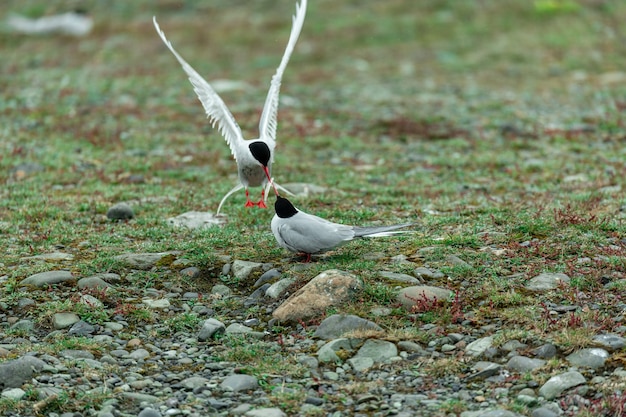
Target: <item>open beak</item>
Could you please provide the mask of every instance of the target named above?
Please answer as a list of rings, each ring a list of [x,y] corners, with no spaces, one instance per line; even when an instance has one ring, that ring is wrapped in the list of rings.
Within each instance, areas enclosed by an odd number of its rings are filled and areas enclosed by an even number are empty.
[[[269,182],[273,188],[275,192],[276,196],[279,196],[278,190],[274,184],[273,180],[270,175],[269,170],[267,166],[264,166],[263,168],[265,173],[267,177]]]

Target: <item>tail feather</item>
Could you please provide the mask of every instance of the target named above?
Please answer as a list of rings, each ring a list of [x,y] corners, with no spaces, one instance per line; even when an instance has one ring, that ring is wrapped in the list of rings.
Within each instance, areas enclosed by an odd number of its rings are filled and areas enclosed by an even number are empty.
[[[413,225],[415,223],[405,223],[401,224],[388,226],[366,227],[354,227],[355,237],[381,237],[390,236],[398,234],[410,233],[410,231],[397,231],[397,229],[408,227]]]

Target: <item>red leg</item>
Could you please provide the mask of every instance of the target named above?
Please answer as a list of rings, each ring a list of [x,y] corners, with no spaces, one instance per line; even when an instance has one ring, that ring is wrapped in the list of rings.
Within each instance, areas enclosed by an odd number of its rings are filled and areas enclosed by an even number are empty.
[[[265,201],[265,190],[263,189],[261,193],[261,199],[257,204],[258,207],[261,208],[267,208],[267,204],[266,206],[264,199]]]
[[[249,196],[249,192],[247,188],[246,189],[245,191],[246,199],[245,207],[252,207],[256,205],[250,200]]]

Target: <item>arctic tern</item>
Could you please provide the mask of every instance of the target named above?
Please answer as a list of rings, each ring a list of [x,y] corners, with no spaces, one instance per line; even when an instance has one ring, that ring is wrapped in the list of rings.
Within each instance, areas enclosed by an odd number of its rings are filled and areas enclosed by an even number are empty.
[[[301,0],[300,5],[296,4],[296,11],[292,19],[292,28],[288,43],[279,66],[272,78],[259,123],[259,139],[245,140],[235,119],[220,97],[205,79],[198,74],[176,51],[159,26],[154,16],[153,22],[157,32],[165,44],[175,56],[186,73],[213,126],[217,124],[219,131],[223,136],[229,146],[238,166],[239,183],[224,196],[220,202],[216,214],[218,216],[226,198],[244,187],[246,195],[246,207],[256,206],[266,208],[267,193],[272,183],[287,194],[291,193],[271,180],[271,166],[274,159],[274,153],[277,123],[277,112],[279,101],[279,93],[282,76],[297,41],[304,22],[307,4],[307,0]],[[260,200],[256,204],[249,199],[248,186],[253,187],[259,186],[263,187]]]
[[[409,233],[405,231],[396,230],[413,225],[413,223],[406,223],[389,226],[367,227],[353,226],[334,223],[314,215],[308,214],[299,210],[286,198],[277,195],[275,206],[275,214],[271,222],[271,229],[279,245],[287,250],[305,255],[305,262],[310,261],[311,255],[321,253],[359,237],[381,237]]]

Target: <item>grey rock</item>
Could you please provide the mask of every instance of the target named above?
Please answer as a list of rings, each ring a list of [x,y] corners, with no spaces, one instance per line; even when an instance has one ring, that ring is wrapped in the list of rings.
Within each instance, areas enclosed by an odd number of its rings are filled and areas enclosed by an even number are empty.
[[[220,385],[223,390],[238,392],[240,391],[255,390],[258,386],[258,380],[254,376],[242,374],[234,374],[225,378]]]
[[[453,296],[453,292],[443,288],[422,285],[420,286],[414,286],[403,288],[399,293],[397,298],[404,308],[410,311],[414,309],[416,305],[422,302],[427,302],[429,303],[441,300],[448,300]]]
[[[150,357],[150,353],[145,349],[141,348],[136,350],[135,350],[129,354],[129,357],[134,360],[140,361],[145,360],[145,359]]]
[[[112,287],[112,286],[101,278],[96,276],[91,276],[93,277],[89,277],[83,278],[78,280],[77,285],[78,289],[104,289]]]
[[[31,285],[37,287],[46,287],[50,285],[72,281],[75,279],[72,274],[68,271],[58,270],[60,271],[50,271],[38,273],[30,276],[26,278],[19,283],[20,286],[24,286]]]
[[[20,330],[28,332],[30,332],[34,330],[34,322],[30,320],[24,319],[22,319],[13,324],[11,327],[12,330]]]
[[[476,362],[472,368],[475,372],[467,376],[466,379],[468,381],[484,379],[488,378],[495,375],[499,374],[502,367],[501,365],[492,362],[484,361]]]
[[[449,255],[445,258],[447,262],[448,262],[454,266],[457,266],[471,268],[471,265],[457,256],[455,255]]]
[[[319,363],[335,362],[340,362],[348,356],[352,356],[362,342],[362,339],[354,339],[340,338],[328,342],[317,351]],[[340,353],[341,357],[336,353]]]
[[[207,386],[210,380],[206,378],[197,376],[192,376],[181,381],[180,383],[184,388],[188,390],[192,390]]]
[[[213,213],[205,212],[190,211],[171,218],[167,219],[168,224],[174,227],[182,227],[190,229],[201,229],[210,228],[216,226],[222,226],[226,223],[226,219],[222,216],[216,217]]]
[[[566,274],[560,273],[543,273],[531,279],[526,283],[525,288],[530,291],[545,291],[552,290],[558,288],[561,284],[570,284],[570,278]]]
[[[121,395],[121,396],[138,403],[144,403],[153,404],[158,402],[159,398],[155,396],[147,394],[132,392],[122,392],[117,395]]]
[[[626,345],[626,339],[616,334],[600,334],[602,335],[597,335],[593,338],[593,342],[598,345],[610,351],[613,351],[621,349]]]
[[[161,417],[161,413],[158,411],[154,409],[150,408],[144,408],[138,415],[137,417]]]
[[[94,359],[94,355],[91,352],[83,350],[67,349],[60,351],[60,355],[64,358],[69,359]]]
[[[314,333],[313,337],[319,338],[324,340],[328,340],[340,338],[345,333],[353,331],[371,330],[374,331],[383,331],[382,328],[373,322],[354,315],[340,314],[335,314],[323,320]]]
[[[181,254],[179,251],[169,251],[171,252],[149,253],[128,253],[115,256],[116,260],[131,268],[142,270],[148,270],[150,269],[159,263],[164,262],[168,259],[172,258],[172,259]]]
[[[570,364],[579,367],[587,367],[596,369],[604,366],[606,360],[609,356],[609,354],[606,350],[599,348],[585,348],[577,351],[567,356],[566,359]]]
[[[539,358],[546,359],[550,359],[557,355],[557,350],[556,346],[550,343],[547,343],[534,350],[533,353]]]
[[[18,359],[6,361],[0,364],[0,390],[8,388],[18,388],[31,379],[35,375],[39,373],[47,364],[40,359],[30,356],[24,356]]]
[[[286,301],[273,311],[272,315],[276,319],[282,322],[286,322],[302,320],[307,320],[314,317],[318,317],[326,311],[329,307],[341,305],[351,300],[362,287],[362,281],[353,275],[339,270],[328,270],[319,274],[291,296]]]
[[[509,352],[525,348],[527,345],[517,340],[510,340],[506,342],[501,346],[502,351],[503,350]]]
[[[417,267],[413,272],[414,275],[419,278],[428,279],[437,279],[442,278],[445,276],[441,271],[424,267]]]
[[[266,291],[265,295],[271,298],[276,299],[287,290],[287,288],[295,282],[295,278],[284,278],[272,284]]]
[[[368,339],[358,351],[354,358],[360,358],[367,357],[372,359],[376,363],[389,361],[387,360],[398,355],[398,351],[395,344],[384,340],[372,339]]]
[[[285,417],[287,416],[283,411],[278,408],[258,408],[246,412],[245,415],[247,417]]]
[[[399,350],[404,351],[411,353],[423,353],[425,352],[423,347],[419,344],[411,341],[401,341],[397,343],[397,346]]]
[[[58,330],[70,327],[79,321],[80,321],[80,317],[74,313],[63,312],[65,313],[55,313],[52,318],[53,328]]]
[[[200,274],[200,269],[196,267],[191,266],[180,270],[179,274],[187,278],[197,278]]]
[[[543,407],[540,407],[535,409],[531,411],[531,417],[557,417],[560,415],[547,408]]]
[[[263,265],[262,263],[252,262],[239,260],[235,260],[232,265],[232,270],[233,274],[237,279],[242,280],[246,280],[254,272],[262,270]]]
[[[220,298],[225,298],[229,297],[232,293],[231,289],[227,286],[222,284],[217,284],[212,287],[211,292],[212,295],[216,295]]]
[[[82,294],[80,297],[80,303],[85,305],[91,308],[92,310],[97,309],[104,308],[104,305],[100,300],[93,296],[89,294]]]
[[[155,309],[163,309],[167,308],[171,306],[171,304],[167,298],[163,298],[161,299],[143,299],[142,302],[144,304],[150,308]]]
[[[35,300],[34,300],[30,298],[23,297],[18,300],[18,304],[17,305],[20,310],[26,309],[35,306],[36,304]]]
[[[111,220],[127,220],[132,219],[135,215],[133,209],[126,203],[121,202],[116,204],[112,206],[107,210],[106,217]]]
[[[551,377],[539,390],[539,394],[548,400],[558,397],[563,392],[568,389],[585,383],[586,381],[583,375],[576,371],[570,371]]]
[[[354,356],[356,357],[349,358],[346,362],[352,367],[354,371],[359,372],[363,372],[368,370],[373,367],[374,363],[374,359],[370,357],[360,356]]]
[[[465,348],[465,353],[471,356],[475,357],[480,355],[484,353],[487,349],[491,347],[493,343],[493,337],[487,336],[476,340],[468,344]]]
[[[79,321],[72,325],[68,333],[69,335],[80,336],[88,336],[94,333],[96,330],[95,326],[88,323],[80,319]]]
[[[398,273],[387,271],[379,271],[379,275],[387,281],[399,283],[414,284],[420,284],[420,280],[412,276],[406,274]]]
[[[198,334],[198,341],[203,342],[209,340],[217,335],[225,332],[225,327],[224,323],[223,323],[218,320],[213,318],[210,318],[204,321],[201,329]]]
[[[542,367],[547,361],[539,359],[534,359],[523,356],[513,356],[507,363],[507,367],[512,370],[519,372],[529,372],[535,369]]]
[[[274,281],[274,280],[282,275],[282,273],[279,269],[273,268],[272,268],[262,274],[258,279],[253,286],[254,289],[258,288],[264,284],[267,283]]]
[[[20,388],[13,388],[2,391],[1,397],[9,399],[15,401],[20,401],[26,394],[26,392]]]
[[[254,338],[261,339],[265,337],[265,333],[253,330],[253,329],[247,326],[243,325],[239,323],[233,323],[227,327],[226,326],[225,333],[228,334],[233,334],[249,336]]]
[[[21,260],[41,260],[53,262],[68,260],[74,260],[74,255],[68,253],[60,252],[53,252],[49,253],[26,257],[22,257]]]
[[[513,412],[509,410],[501,409],[495,409],[493,410],[481,411],[479,415],[476,417],[523,417],[523,415]]]

